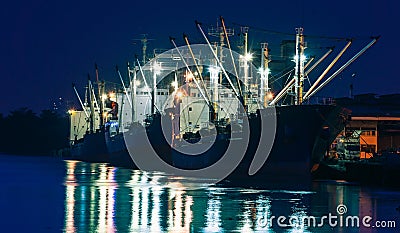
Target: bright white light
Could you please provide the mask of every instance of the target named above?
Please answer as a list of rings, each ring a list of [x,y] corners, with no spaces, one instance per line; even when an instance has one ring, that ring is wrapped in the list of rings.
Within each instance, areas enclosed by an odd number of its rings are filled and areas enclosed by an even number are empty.
[[[108,95],[111,101],[116,101],[116,93],[112,92],[110,92],[109,95]]]
[[[246,53],[244,56],[245,61],[251,61],[253,58],[253,54],[251,53]]]
[[[305,55],[301,55],[301,62],[304,62],[307,58]],[[297,59],[297,56],[294,56],[294,60],[296,63]]]
[[[220,68],[218,67],[209,67],[209,69],[208,69],[211,74],[219,73],[220,72]]]
[[[188,71],[187,70],[185,75],[186,81],[192,81],[194,77],[192,72]]]
[[[258,70],[258,73],[262,75],[265,75],[270,74],[270,69],[269,68],[263,69],[261,66]]]
[[[154,62],[153,65],[153,69],[155,73],[155,74],[159,75],[160,74],[162,69],[161,64],[162,63]]]
[[[183,92],[181,91],[177,91],[176,96],[178,98],[182,98],[183,96]]]
[[[177,81],[173,81],[171,84],[171,86],[173,86],[176,90],[178,87],[178,82]]]
[[[140,86],[141,84],[140,80],[136,80],[135,84],[137,85],[135,86]]]
[[[68,109],[68,113],[71,115],[75,113],[75,110],[74,109],[70,109],[69,111]]]
[[[103,101],[107,99],[107,95],[105,94],[104,93],[101,97],[101,98]]]

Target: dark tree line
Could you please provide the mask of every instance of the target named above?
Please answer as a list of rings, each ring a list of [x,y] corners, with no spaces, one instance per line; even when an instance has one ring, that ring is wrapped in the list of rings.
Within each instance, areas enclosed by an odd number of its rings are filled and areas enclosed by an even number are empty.
[[[6,116],[0,115],[0,135],[0,152],[10,154],[41,155],[50,155],[53,151],[68,147],[69,125],[69,121],[67,116],[62,116],[51,110],[44,110],[38,115],[28,108],[22,108],[11,112]]]

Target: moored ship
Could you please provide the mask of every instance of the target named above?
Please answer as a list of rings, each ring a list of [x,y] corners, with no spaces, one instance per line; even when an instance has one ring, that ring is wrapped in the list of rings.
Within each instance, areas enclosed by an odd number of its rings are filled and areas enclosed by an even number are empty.
[[[305,46],[303,30],[298,28],[296,35],[294,76],[289,77],[286,86],[274,96],[268,85],[269,63],[268,48],[263,44],[261,55],[261,68],[255,68],[251,61],[251,55],[247,48],[247,34],[245,34],[245,47],[242,54],[233,54],[228,41],[228,35],[224,26],[219,29],[228,44],[228,50],[222,46],[212,46],[198,24],[207,44],[202,46],[191,47],[186,37],[187,46],[178,48],[172,38],[175,48],[163,53],[141,66],[138,60],[134,69],[128,68],[130,87],[126,88],[121,77],[124,89],[117,102],[121,112],[119,120],[109,120],[105,123],[104,132],[105,144],[107,148],[108,160],[113,165],[134,168],[141,168],[131,156],[148,156],[144,154],[135,154],[134,151],[155,151],[162,160],[173,167],[185,170],[193,170],[204,169],[220,161],[229,151],[232,145],[244,144],[242,159],[225,179],[230,181],[256,182],[272,180],[299,181],[310,180],[311,170],[315,169],[329,146],[343,127],[349,114],[344,108],[325,103],[309,104],[311,97],[376,42],[376,38],[323,83],[319,83],[332,66],[328,67],[306,93],[304,89],[304,78],[320,61],[306,71],[306,60],[304,54]],[[137,76],[141,76],[143,84],[137,85]],[[205,57],[204,52],[207,48],[209,57]],[[227,69],[230,61],[234,65]],[[146,138],[151,143],[146,145]],[[284,96],[289,97],[282,102]],[[270,133],[275,137],[269,138]]]

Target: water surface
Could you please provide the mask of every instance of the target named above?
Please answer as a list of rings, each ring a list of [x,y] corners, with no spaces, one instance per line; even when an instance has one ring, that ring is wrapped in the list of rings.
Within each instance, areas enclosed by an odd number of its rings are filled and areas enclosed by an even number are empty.
[[[74,161],[66,161],[50,158],[23,157],[0,155],[0,232],[216,232],[400,232],[400,191],[378,188],[364,187],[339,181],[331,182],[314,182],[311,187],[295,191],[275,189],[265,190],[213,185],[191,190],[191,180],[178,177],[169,177],[159,173],[144,172],[114,167],[105,164]],[[371,216],[370,228],[363,226],[360,220],[360,227],[346,226],[345,221],[348,216],[356,216],[361,219],[366,216]],[[320,227],[322,216],[337,216],[337,226],[332,226],[325,220]],[[378,228],[374,225],[378,219],[388,224],[394,221],[397,226],[389,228]],[[312,217],[316,219],[315,225],[305,225],[295,221]],[[346,213],[338,212],[338,205],[345,205]],[[277,221],[279,217],[286,219],[280,223],[288,226],[280,226]],[[339,222],[341,215],[343,219],[341,228]],[[290,227],[289,219],[294,223]]]

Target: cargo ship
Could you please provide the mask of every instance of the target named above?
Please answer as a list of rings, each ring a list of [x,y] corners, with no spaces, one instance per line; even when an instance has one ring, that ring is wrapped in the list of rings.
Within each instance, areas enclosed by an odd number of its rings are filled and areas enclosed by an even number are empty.
[[[350,45],[350,40],[346,45],[307,91],[304,91],[304,78],[331,53],[332,49],[323,56],[310,68],[306,69],[311,63],[304,55],[305,46],[303,28],[298,28],[296,33],[293,75],[288,77],[285,87],[278,93],[272,91],[268,85],[269,75],[269,51],[265,43],[261,45],[261,67],[257,69],[251,61],[252,56],[247,47],[247,32],[243,32],[244,46],[241,54],[232,51],[228,40],[229,32],[221,19],[222,26],[208,34],[218,33],[221,37],[221,45],[211,45],[200,24],[196,24],[207,44],[197,46],[189,44],[188,37],[184,36],[186,46],[177,47],[174,39],[170,38],[174,48],[157,55],[148,62],[136,60],[133,68],[128,67],[129,85],[126,86],[120,73],[123,89],[116,101],[120,112],[118,119],[104,119],[104,131],[100,131],[99,135],[103,134],[104,142],[98,142],[107,147],[107,161],[114,165],[143,169],[135,158],[148,156],[144,151],[155,152],[166,164],[185,171],[204,169],[224,160],[224,156],[240,144],[245,146],[239,150],[241,159],[225,177],[226,181],[243,182],[248,183],[272,180],[277,181],[289,181],[301,185],[301,181],[310,181],[312,170],[316,169],[329,146],[343,128],[349,115],[348,110],[327,102],[312,103],[311,97],[327,84],[375,43],[375,38],[322,83],[323,78]]]

